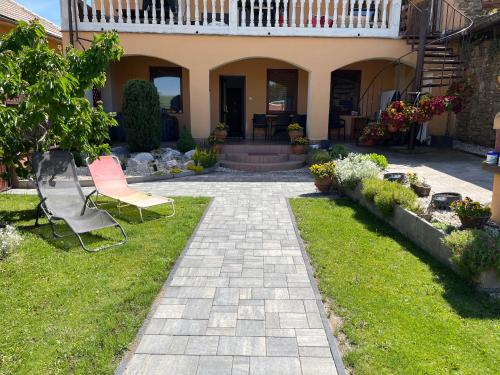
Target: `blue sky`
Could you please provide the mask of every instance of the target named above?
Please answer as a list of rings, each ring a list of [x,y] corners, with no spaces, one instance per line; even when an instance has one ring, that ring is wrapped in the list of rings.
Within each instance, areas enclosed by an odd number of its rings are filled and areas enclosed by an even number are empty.
[[[32,11],[54,23],[60,27],[60,0],[16,0],[16,1]]]

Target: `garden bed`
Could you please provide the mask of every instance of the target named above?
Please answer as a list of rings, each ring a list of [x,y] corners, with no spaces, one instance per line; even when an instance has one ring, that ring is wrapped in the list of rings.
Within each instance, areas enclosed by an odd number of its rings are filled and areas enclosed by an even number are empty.
[[[360,182],[353,191],[346,188],[345,192],[349,197],[357,202],[379,218],[386,221],[390,225],[440,262],[458,273],[458,268],[453,264],[451,250],[442,242],[446,235],[442,230],[435,228],[432,224],[410,211],[398,205],[395,205],[393,215],[389,217],[382,215],[375,205],[364,197],[361,191],[362,187]],[[478,290],[496,294],[500,293],[500,278],[490,272],[484,272],[479,277]]]

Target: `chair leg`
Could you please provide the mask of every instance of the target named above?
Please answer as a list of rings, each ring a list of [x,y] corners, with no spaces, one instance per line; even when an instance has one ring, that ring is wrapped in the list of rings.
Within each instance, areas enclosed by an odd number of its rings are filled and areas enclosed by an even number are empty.
[[[138,207],[140,218],[142,223],[143,222],[144,222],[143,218],[142,209],[141,207]]]
[[[166,218],[169,218],[174,216],[176,212],[175,207],[175,202],[173,201],[169,203],[166,204],[171,204],[172,208],[172,212],[171,214],[166,216]]]
[[[119,246],[126,243],[128,239],[127,235],[123,228],[119,223],[115,226],[121,231],[123,238],[124,239],[118,242],[92,249],[86,247],[81,237],[78,233],[74,233],[77,237],[79,241],[81,246],[85,251],[90,252],[96,252],[107,249],[112,247]]]

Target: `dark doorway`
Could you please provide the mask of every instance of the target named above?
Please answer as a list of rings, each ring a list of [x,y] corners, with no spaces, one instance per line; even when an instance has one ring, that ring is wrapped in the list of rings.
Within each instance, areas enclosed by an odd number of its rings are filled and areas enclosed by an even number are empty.
[[[220,121],[224,122],[228,127],[228,137],[235,138],[245,138],[245,76],[220,76]]]
[[[351,111],[359,111],[360,90],[361,82],[361,71],[357,70],[337,70],[331,73],[331,87],[330,110],[330,116],[337,117],[341,115],[351,115]]]

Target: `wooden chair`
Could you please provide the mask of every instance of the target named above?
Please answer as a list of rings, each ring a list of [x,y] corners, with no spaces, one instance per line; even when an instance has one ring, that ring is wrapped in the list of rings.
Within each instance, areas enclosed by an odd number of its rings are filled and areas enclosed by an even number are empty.
[[[252,121],[253,125],[253,135],[252,139],[255,140],[255,129],[264,129],[265,134],[265,138],[267,141],[268,137],[268,127],[267,118],[265,114],[254,114],[253,117]]]

